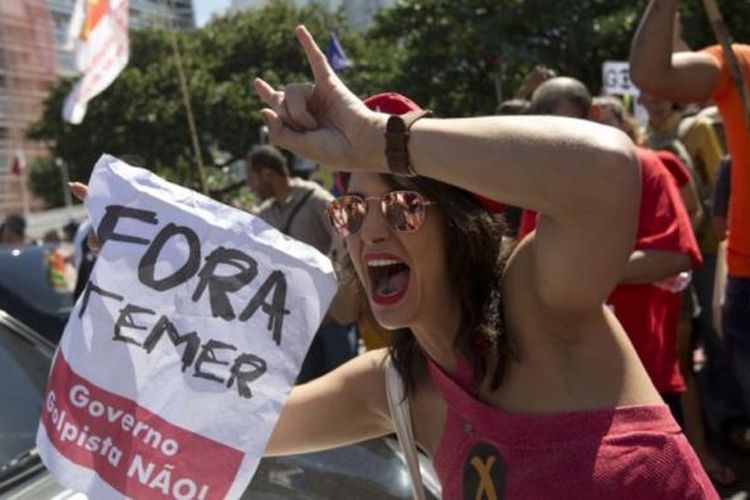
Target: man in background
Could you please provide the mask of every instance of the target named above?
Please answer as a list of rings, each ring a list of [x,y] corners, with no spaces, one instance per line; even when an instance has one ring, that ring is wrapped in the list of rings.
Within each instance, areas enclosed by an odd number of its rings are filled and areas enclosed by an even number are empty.
[[[334,261],[340,252],[336,247],[334,234],[327,217],[327,205],[334,197],[318,184],[290,176],[287,158],[276,148],[269,145],[255,147],[246,157],[246,164],[248,184],[253,193],[262,201],[253,213],[278,230],[293,238],[313,246],[322,253],[331,256]],[[318,377],[356,356],[358,345],[356,329],[352,324],[356,319],[355,305],[346,301],[345,292],[340,291],[334,300],[315,337],[300,372],[297,383],[303,383]]]
[[[728,272],[722,316],[722,328],[731,366],[742,390],[746,411],[750,414],[750,130],[740,93],[731,76],[728,62],[720,46],[713,46],[697,52],[674,52],[674,28],[678,0],[651,0],[632,43],[630,57],[631,78],[636,85],[651,94],[680,103],[713,101],[718,107],[723,120],[728,147],[732,160],[727,262]],[[743,84],[747,89],[750,72],[750,45],[736,44],[731,47],[741,71],[745,76]]]
[[[24,217],[16,214],[8,215],[0,228],[0,244],[18,246],[26,244],[25,229],[26,231],[26,221]]]

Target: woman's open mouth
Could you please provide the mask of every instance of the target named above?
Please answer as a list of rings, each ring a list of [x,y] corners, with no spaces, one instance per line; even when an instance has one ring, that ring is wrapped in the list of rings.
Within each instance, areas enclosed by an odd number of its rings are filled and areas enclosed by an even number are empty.
[[[403,261],[394,256],[372,256],[366,257],[367,268],[369,277],[370,287],[370,295],[373,302],[379,305],[392,305],[398,302],[404,295],[408,289],[410,274],[410,267]]]

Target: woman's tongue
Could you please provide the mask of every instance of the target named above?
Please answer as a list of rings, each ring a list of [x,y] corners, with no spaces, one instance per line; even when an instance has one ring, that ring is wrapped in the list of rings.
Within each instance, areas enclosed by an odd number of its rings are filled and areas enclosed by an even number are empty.
[[[374,290],[376,294],[381,297],[390,297],[400,293],[405,289],[408,284],[409,278],[409,268],[403,264],[396,266],[389,266],[380,270],[374,284]]]

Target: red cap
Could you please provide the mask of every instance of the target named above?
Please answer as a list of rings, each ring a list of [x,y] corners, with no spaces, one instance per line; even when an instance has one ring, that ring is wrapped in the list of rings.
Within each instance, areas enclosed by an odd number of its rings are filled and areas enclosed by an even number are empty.
[[[385,92],[368,97],[364,100],[364,104],[370,109],[378,112],[396,115],[401,115],[411,111],[420,111],[424,109],[408,98],[400,94],[392,92]],[[489,213],[500,213],[504,208],[504,204],[477,194],[473,194],[475,200],[483,206]]]
[[[423,109],[410,99],[400,94],[391,92],[387,92],[371,96],[364,100],[364,104],[370,109],[378,112],[396,115],[401,115],[411,111],[420,111]]]

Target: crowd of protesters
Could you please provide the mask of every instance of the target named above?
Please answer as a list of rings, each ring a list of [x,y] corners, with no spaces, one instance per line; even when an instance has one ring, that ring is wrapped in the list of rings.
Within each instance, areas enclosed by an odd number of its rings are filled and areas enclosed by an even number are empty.
[[[714,327],[713,294],[719,241],[725,239],[727,229],[710,224],[709,214],[716,203],[726,206],[721,189],[716,195],[718,173],[725,154],[715,129],[722,123],[715,117],[709,122],[710,108],[684,107],[643,94],[640,100],[648,112],[648,123],[644,126],[637,123],[619,96],[591,97],[584,84],[570,77],[551,77],[543,80],[536,77],[537,87],[528,101],[515,99],[499,106],[498,114],[548,114],[592,120],[621,129],[639,146],[638,153],[642,171],[641,202],[635,247],[620,283],[606,301],[628,333],[655,386],[684,430],[709,475],[719,485],[731,485],[737,480],[736,473],[712,454],[706,441],[705,413],[713,425],[711,430],[744,451],[750,450],[746,413],[719,334]],[[535,229],[536,214],[523,210],[520,227],[509,236],[522,239]],[[695,354],[698,346],[705,362],[701,363],[702,385],[696,378]],[[690,150],[685,146],[684,137],[692,146]]]
[[[648,112],[648,123],[638,124],[618,96],[591,97],[589,89],[578,80],[543,67],[535,68],[514,99],[500,104],[498,115],[554,115],[599,122],[623,130],[635,144],[641,172],[641,196],[635,244],[622,276],[606,302],[627,333],[654,386],[685,433],[709,477],[718,485],[726,486],[737,482],[737,472],[713,454],[705,437],[711,432],[744,453],[750,452],[750,391],[748,373],[750,362],[750,294],[748,290],[750,248],[747,235],[748,194],[750,155],[745,152],[748,130],[741,113],[742,106],[731,83],[722,51],[716,46],[700,52],[675,56],[675,62],[667,65],[673,50],[674,9],[661,10],[651,6],[635,39],[631,56],[635,82],[642,88],[638,102]],[[506,205],[504,214],[509,223],[507,237],[519,244],[536,230],[537,213]],[[738,45],[735,49],[741,64],[750,69],[750,47]],[[696,74],[710,81],[701,90],[679,90],[696,79]],[[661,83],[655,74],[669,75],[672,68],[677,79]],[[643,43],[643,37],[652,37],[658,41]],[[735,163],[729,183],[729,163]]]
[[[12,213],[7,215],[0,224],[0,246],[13,247],[19,247],[27,245],[55,244],[66,243],[72,243],[79,224],[76,220],[72,219],[61,227],[49,229],[40,237],[30,237],[27,233],[27,221],[25,216],[20,214]]]
[[[747,127],[737,117],[743,109],[729,80],[727,65],[718,46],[701,51],[702,64],[715,64],[717,73],[698,98],[686,100],[676,87],[654,85],[654,71],[668,73],[667,67],[648,68],[634,74],[635,83],[643,84],[638,101],[648,113],[648,123],[638,124],[620,95],[592,98],[584,84],[541,66],[533,69],[515,98],[499,104],[498,115],[547,114],[592,120],[621,129],[637,144],[642,176],[640,215],[635,247],[620,283],[607,301],[631,339],[652,380],[691,442],[709,476],[718,485],[732,485],[737,479],[736,472],[713,455],[705,439],[709,431],[742,452],[750,452],[750,395],[747,372],[750,337],[750,294],[746,293],[748,275],[745,261],[750,255],[750,248],[743,245],[747,228],[747,201],[732,199],[734,227],[727,225],[730,202],[730,186],[741,185],[738,197],[746,195],[750,178],[737,175],[730,181],[731,156],[750,159],[742,150],[749,142]],[[662,29],[664,33],[679,32],[678,20],[663,13],[646,17],[630,57],[637,71],[651,55],[641,53],[637,45],[644,31]],[[509,225],[511,237],[521,240],[536,227],[536,213],[506,206],[506,217],[520,222]],[[733,282],[735,298],[725,298],[726,267],[728,235],[730,251],[729,280]],[[750,71],[750,46],[736,45],[734,50],[742,64]],[[662,54],[671,52],[671,45],[662,33]],[[729,113],[732,124],[726,131],[722,116]],[[691,87],[691,77],[686,75],[680,82],[684,87]],[[749,170],[750,164],[736,167]]]
[[[547,114],[594,120],[621,129],[638,145],[642,176],[641,206],[635,248],[620,284],[606,301],[623,325],[655,385],[691,442],[708,474],[717,485],[731,485],[737,480],[736,472],[713,456],[705,439],[709,431],[743,453],[750,452],[750,383],[747,375],[750,364],[750,294],[748,290],[750,247],[747,243],[750,177],[748,125],[742,117],[743,104],[731,82],[727,63],[718,45],[696,53],[676,54],[670,67],[668,63],[673,49],[689,50],[679,36],[669,39],[669,33],[679,34],[679,18],[651,7],[635,40],[631,57],[635,83],[642,86],[637,102],[647,111],[648,123],[638,124],[621,96],[593,97],[583,83],[539,65],[529,75],[515,98],[499,104],[497,115]],[[536,213],[514,207],[506,207],[511,237],[521,240],[536,227]],[[734,51],[744,71],[750,72],[750,45],[734,45]],[[701,71],[710,73],[702,87],[694,81]],[[741,162],[730,177],[731,164]]]

